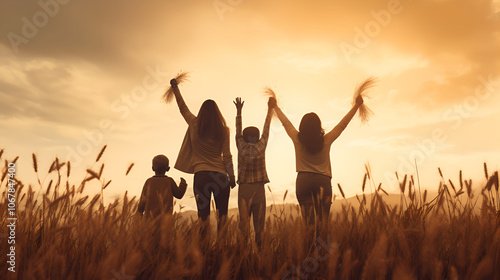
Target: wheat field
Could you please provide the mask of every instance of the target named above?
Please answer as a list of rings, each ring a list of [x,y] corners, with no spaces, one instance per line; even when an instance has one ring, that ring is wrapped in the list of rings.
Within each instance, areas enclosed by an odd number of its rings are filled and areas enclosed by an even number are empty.
[[[287,210],[279,205],[271,205],[264,232],[262,248],[258,248],[251,238],[242,234],[235,219],[229,219],[219,234],[214,231],[209,239],[199,236],[199,225],[196,220],[183,219],[180,214],[162,216],[152,221],[143,221],[135,215],[138,198],[125,195],[106,206],[102,202],[103,193],[110,182],[101,180],[104,166],[101,159],[105,146],[96,158],[97,170],[88,169],[85,179],[74,182],[71,173],[71,163],[55,159],[49,171],[53,179],[48,182],[38,180],[38,185],[25,185],[18,177],[16,189],[17,220],[16,235],[16,273],[8,272],[5,258],[10,246],[3,237],[0,246],[2,254],[0,279],[282,279],[500,279],[500,211],[498,170],[490,174],[485,163],[485,183],[475,184],[460,173],[456,181],[441,176],[437,195],[431,197],[426,191],[421,192],[412,176],[398,174],[400,182],[400,203],[394,206],[385,202],[383,198],[388,195],[380,184],[372,195],[363,193],[371,175],[367,170],[356,205],[347,202],[340,187],[341,196],[334,199],[334,204],[343,202],[341,210],[332,212],[330,219],[316,234],[304,225],[297,206]],[[8,211],[8,162],[15,162],[18,158],[6,161],[1,180],[2,197],[0,207],[2,214]],[[84,195],[84,189],[88,183],[101,184],[101,191],[93,196]],[[40,178],[36,155],[33,154],[33,172]],[[7,228],[8,220],[1,219],[2,233]]]

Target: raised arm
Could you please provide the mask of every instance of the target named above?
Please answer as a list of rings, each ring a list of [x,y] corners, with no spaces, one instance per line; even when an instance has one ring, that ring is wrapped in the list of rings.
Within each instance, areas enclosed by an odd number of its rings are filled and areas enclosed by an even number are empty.
[[[190,111],[185,102],[180,92],[176,79],[171,79],[170,83],[172,87],[175,97],[177,103],[181,114],[189,125],[193,122],[196,118]]]
[[[269,101],[270,103],[269,107],[270,106],[273,108],[282,124],[284,126],[285,130],[293,142],[297,139],[298,132],[293,125],[286,116],[277,105],[276,99],[272,98],[271,97]]]
[[[269,98],[268,105],[268,109],[264,124],[263,130],[260,141],[258,142],[262,142],[263,145],[266,146],[268,141],[269,135],[270,125],[272,118],[274,102],[271,99],[273,98]]]
[[[172,185],[172,192],[173,196],[179,199],[181,199],[184,195],[186,191],[187,187],[187,184],[184,178],[181,177],[181,181],[178,187],[174,180],[172,179],[173,184]]]
[[[364,102],[362,97],[358,95],[358,97],[355,104],[350,110],[336,126],[329,132],[325,135],[325,140],[326,140],[331,143],[332,142],[336,140],[347,126],[354,116],[359,108],[363,103]]]
[[[240,97],[237,97],[233,102],[235,105],[237,110],[236,123],[236,141],[237,145],[241,144],[238,142],[243,141],[242,136],[242,109],[244,104],[244,100],[243,102]]]

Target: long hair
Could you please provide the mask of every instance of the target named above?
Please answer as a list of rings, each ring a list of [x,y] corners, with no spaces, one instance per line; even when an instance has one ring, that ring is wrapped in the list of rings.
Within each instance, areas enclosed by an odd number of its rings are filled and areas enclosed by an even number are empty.
[[[299,126],[298,139],[309,153],[314,154],[322,150],[324,143],[324,130],[321,125],[321,121],[317,114],[313,113],[309,113],[304,115]]]
[[[208,99],[202,105],[198,113],[198,136],[202,139],[210,139],[218,142],[222,144],[223,137],[227,131],[227,126],[226,122],[214,100]]]

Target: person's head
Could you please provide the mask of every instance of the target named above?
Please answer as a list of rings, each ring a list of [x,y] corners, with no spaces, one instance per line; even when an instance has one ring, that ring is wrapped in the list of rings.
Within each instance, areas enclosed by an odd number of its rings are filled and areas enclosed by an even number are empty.
[[[158,155],[154,157],[152,161],[152,168],[156,175],[164,175],[170,169],[169,164],[169,159],[164,155]]]
[[[253,126],[249,126],[251,127],[246,127],[243,131],[243,138],[246,143],[257,143],[260,137],[260,132],[258,128]]]
[[[210,139],[221,142],[225,133],[226,133],[227,127],[225,120],[222,115],[215,101],[208,99],[202,105],[198,113],[198,136],[202,139]]]
[[[298,138],[299,140],[308,152],[313,154],[318,152],[323,149],[324,141],[324,131],[321,125],[321,121],[317,114],[313,113],[309,113],[304,115],[301,121],[299,128]]]

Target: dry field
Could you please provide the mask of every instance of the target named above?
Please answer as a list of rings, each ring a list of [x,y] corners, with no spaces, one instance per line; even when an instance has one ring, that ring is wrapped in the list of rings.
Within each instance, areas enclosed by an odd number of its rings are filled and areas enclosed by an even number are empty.
[[[261,249],[239,232],[236,219],[229,219],[219,236],[214,231],[211,238],[200,238],[198,222],[178,214],[147,222],[134,217],[138,199],[127,195],[106,206],[102,205],[102,194],[109,182],[101,180],[104,165],[100,160],[104,148],[97,158],[94,170],[87,170],[87,177],[75,183],[71,175],[71,163],[54,160],[46,180],[39,181],[38,186],[24,185],[19,177],[16,187],[17,222],[15,231],[16,261],[15,274],[9,271],[6,256],[9,251],[7,228],[9,220],[1,219],[2,236],[0,248],[2,253],[0,279],[272,279],[500,279],[500,214],[498,172],[489,172],[485,163],[485,184],[476,184],[459,174],[455,179],[441,177],[438,194],[431,196],[425,191],[420,192],[411,176],[399,175],[401,191],[398,204],[386,203],[384,199],[389,197],[380,185],[372,195],[364,194],[357,197],[355,203],[341,196],[336,198],[331,216],[328,224],[316,235],[304,225],[296,206],[270,205]],[[8,211],[8,163],[13,161],[6,159],[1,179],[2,199],[0,203],[1,212],[6,218]],[[83,194],[86,184],[101,184],[102,191],[91,197]],[[33,154],[33,168],[38,178],[42,177],[39,167]],[[371,178],[368,172],[361,187],[363,193]]]

